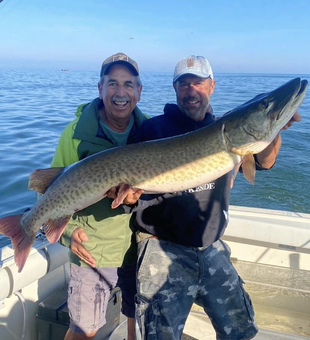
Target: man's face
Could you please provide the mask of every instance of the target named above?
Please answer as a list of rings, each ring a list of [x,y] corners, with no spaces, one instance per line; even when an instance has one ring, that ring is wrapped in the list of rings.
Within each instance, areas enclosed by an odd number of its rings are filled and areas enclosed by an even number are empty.
[[[142,87],[137,84],[137,79],[127,67],[120,64],[118,64],[111,67],[108,74],[103,76],[103,82],[99,82],[98,86],[99,94],[99,98],[103,100],[106,115],[113,120],[128,118],[135,107],[140,98]]]
[[[177,103],[180,110],[189,117],[196,121],[203,120],[208,107],[210,102],[210,98],[214,90],[215,85],[215,81],[209,78],[205,79],[199,77],[194,75],[187,74],[183,76],[178,80],[173,85],[176,92],[177,99]]]

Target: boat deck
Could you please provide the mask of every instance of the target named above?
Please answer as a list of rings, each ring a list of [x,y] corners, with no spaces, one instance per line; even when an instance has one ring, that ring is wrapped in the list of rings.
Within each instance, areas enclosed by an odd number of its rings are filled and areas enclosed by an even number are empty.
[[[192,310],[190,314],[186,323],[182,340],[215,340],[215,333],[211,324],[211,323],[203,311],[201,307],[195,305]],[[254,340],[309,340],[310,336],[306,337],[294,334],[288,334],[261,328]],[[124,320],[114,331],[110,336],[109,340],[122,340],[126,339],[127,329],[127,324]]]
[[[303,340],[310,339],[310,323],[309,314],[308,316],[301,313],[291,313],[282,309],[267,307],[259,305],[255,305],[256,315],[256,320],[260,328],[259,332],[255,338],[255,340]],[[215,340],[215,333],[211,323],[201,307],[194,305],[186,323],[182,340]],[[115,330],[110,337],[109,340],[121,340],[126,339],[127,326],[126,321],[123,321]]]
[[[185,326],[184,332],[185,336],[181,340],[190,340],[194,339],[199,340],[215,340],[215,333],[211,324],[209,320],[201,307],[195,305],[192,310]],[[259,308],[259,311],[256,307],[256,318],[258,325],[259,323],[260,330],[254,340],[299,340],[310,339],[310,332],[308,336],[304,336],[293,334],[286,333],[287,329],[286,330],[282,329],[283,333],[278,327],[274,330],[263,328],[261,321],[261,313],[264,310]],[[277,319],[277,315],[267,314],[274,320],[275,324],[279,322],[275,319]],[[191,336],[188,339],[187,335]],[[110,339],[112,340],[117,340],[116,339]],[[308,323],[309,325],[309,318]]]
[[[233,263],[239,274],[245,282],[245,288],[251,297],[255,311],[255,319],[260,330],[254,340],[297,340],[310,339],[310,271],[251,262],[239,260],[232,258]],[[202,307],[194,305],[186,323],[182,340],[215,340],[215,333],[209,319],[206,315]],[[126,321],[123,321],[111,335],[110,340],[122,340],[126,338]]]

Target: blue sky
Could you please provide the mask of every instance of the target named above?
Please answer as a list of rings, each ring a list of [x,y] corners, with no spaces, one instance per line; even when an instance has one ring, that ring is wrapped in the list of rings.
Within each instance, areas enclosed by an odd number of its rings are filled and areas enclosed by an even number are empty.
[[[21,68],[41,68],[52,69],[67,68],[71,70],[98,70],[103,60],[112,54],[121,51],[126,53],[138,62],[141,71],[172,71],[178,60],[191,54],[202,55],[208,58],[215,72],[278,73],[310,74],[310,0],[302,0],[164,0],[149,1],[131,0],[3,0],[0,4],[0,67]]]

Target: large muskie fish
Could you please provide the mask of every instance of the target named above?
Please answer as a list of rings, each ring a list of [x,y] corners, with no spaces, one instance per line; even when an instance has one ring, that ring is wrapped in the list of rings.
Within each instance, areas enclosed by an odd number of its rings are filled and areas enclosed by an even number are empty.
[[[22,215],[8,216],[0,220],[0,233],[10,237],[15,251],[15,261],[20,272],[22,270],[37,232],[43,226],[47,226],[45,232],[49,241],[53,243],[59,239],[72,214],[101,200],[109,189],[122,183],[130,187],[142,189],[147,192],[158,193],[181,191],[215,180],[241,164],[246,177],[253,183],[255,166],[253,155],[263,150],[276,136],[285,124],[289,121],[304,98],[308,82],[297,77],[272,92],[259,95],[228,113],[210,125],[197,131],[174,137],[111,149],[96,154],[65,168],[37,170],[29,177],[29,188],[44,193],[29,212]],[[113,208],[122,203],[122,193],[112,204]]]

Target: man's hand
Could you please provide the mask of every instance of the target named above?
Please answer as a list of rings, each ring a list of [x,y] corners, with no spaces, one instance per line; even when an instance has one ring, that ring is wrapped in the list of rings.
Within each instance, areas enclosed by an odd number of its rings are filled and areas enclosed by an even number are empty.
[[[106,196],[115,200],[120,194],[123,197],[122,201],[123,204],[132,205],[136,204],[143,192],[143,190],[141,189],[134,189],[128,186],[124,186],[123,184],[119,184],[118,186],[114,187],[111,188],[107,191]]]
[[[79,257],[79,258],[92,267],[95,267],[96,261],[95,263],[95,259],[92,256],[86,249],[83,244],[83,242],[88,241],[88,237],[84,230],[81,228],[77,228],[73,233],[71,239],[71,244],[70,248],[73,253]]]
[[[300,122],[301,120],[301,115],[297,112],[295,112],[295,113],[291,119],[282,129],[283,130],[285,130],[292,126],[294,122]]]
[[[139,199],[142,194],[143,194],[143,190],[141,189],[136,189],[130,188],[128,191],[127,196],[124,198],[123,203],[128,205],[132,205],[136,204],[136,203]]]

